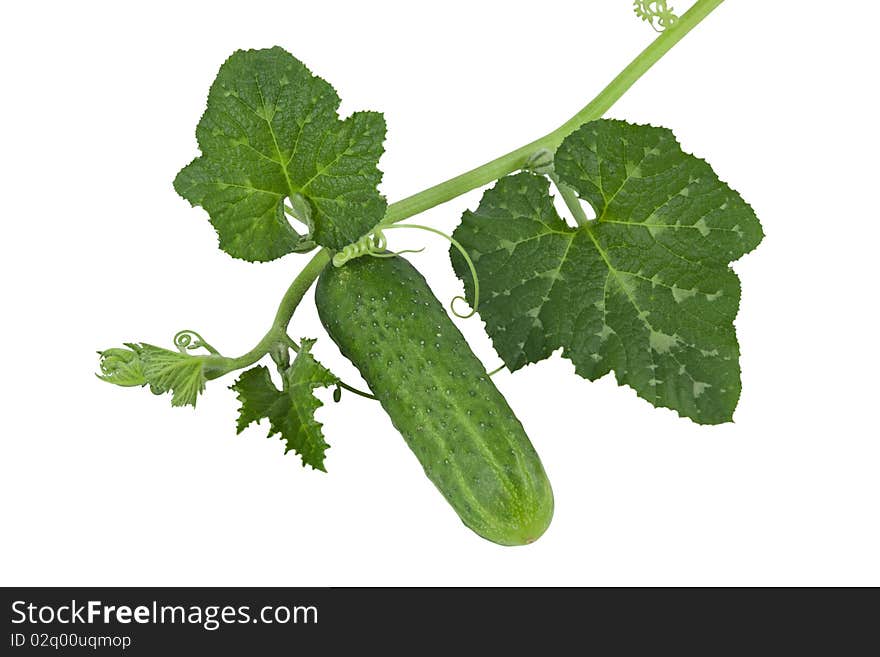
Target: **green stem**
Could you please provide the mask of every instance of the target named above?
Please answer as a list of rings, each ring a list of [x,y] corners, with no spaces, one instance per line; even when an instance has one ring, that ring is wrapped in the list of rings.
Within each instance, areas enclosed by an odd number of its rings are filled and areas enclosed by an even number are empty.
[[[337,381],[337,385],[338,385],[342,388],[362,397],[369,399],[375,400],[378,398],[373,395],[369,393],[360,390],[341,381]]]
[[[300,348],[299,344],[289,336],[286,331],[282,337],[283,342],[287,344],[293,351],[298,353]]]
[[[471,170],[389,205],[380,227],[396,223],[453,199],[467,192],[490,183],[524,167],[530,156],[540,149],[554,151],[565,138],[583,124],[599,118],[647,71],[677,43],[707,16],[721,4],[724,0],[698,0],[695,4],[673,24],[661,33],[589,103],[557,129],[530,143]],[[330,261],[331,252],[322,248],[309,262],[293,281],[284,296],[272,326],[265,336],[251,351],[237,358],[210,357],[206,370],[207,378],[216,378],[231,371],[249,366],[259,360],[279,341],[284,341],[286,330],[295,309],[320,272]],[[560,188],[564,199],[566,192]]]
[[[270,329],[255,347],[245,354],[236,358],[217,357],[209,358],[206,364],[206,375],[208,379],[218,378],[229,372],[250,366],[262,358],[277,343],[287,344],[287,327],[297,306],[322,270],[330,262],[330,252],[326,249],[320,249],[295,278],[284,295]]]
[[[295,278],[286,292],[276,314],[270,334],[273,330],[284,333],[298,304],[322,270],[329,263],[331,254],[329,250],[321,248]]]
[[[387,209],[383,224],[395,223],[449,201],[467,192],[490,183],[524,167],[529,157],[536,151],[543,148],[554,151],[565,138],[583,124],[601,117],[625,92],[667,52],[708,15],[721,4],[724,0],[698,0],[680,19],[661,33],[589,103],[561,126],[547,135],[480,166],[390,205]]]
[[[571,187],[562,183],[556,174],[552,174],[549,176],[559,191],[567,207],[572,214],[579,227],[589,224],[589,220],[577,194]]]

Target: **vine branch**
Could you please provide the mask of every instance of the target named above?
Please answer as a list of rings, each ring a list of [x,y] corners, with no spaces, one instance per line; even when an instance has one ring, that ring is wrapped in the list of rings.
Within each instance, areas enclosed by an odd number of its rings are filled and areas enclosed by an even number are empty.
[[[480,166],[389,205],[382,221],[376,228],[387,227],[453,199],[472,190],[490,183],[525,167],[536,152],[543,149],[554,151],[568,135],[584,124],[601,117],[639,79],[676,44],[724,1],[722,0],[698,0],[695,4],[677,20],[670,24],[591,101],[561,126],[544,136]],[[205,375],[212,379],[253,364],[269,352],[274,345],[285,340],[287,327],[297,306],[325,266],[331,261],[332,251],[322,247],[311,259],[293,281],[282,299],[271,328],[254,348],[239,358],[207,356]]]
[[[677,43],[724,1],[722,0],[698,0],[687,12],[662,32],[591,101],[561,126],[544,136],[487,163],[392,204],[387,209],[383,224],[395,223],[449,201],[467,192],[492,182],[524,167],[532,154],[541,149],[555,150],[568,135],[587,122],[600,118],[626,91]]]

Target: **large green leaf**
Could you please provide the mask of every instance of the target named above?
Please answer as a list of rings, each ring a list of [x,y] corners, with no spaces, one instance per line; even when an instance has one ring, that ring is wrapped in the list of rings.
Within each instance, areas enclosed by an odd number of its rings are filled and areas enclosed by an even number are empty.
[[[479,309],[497,351],[511,371],[546,358],[559,347],[580,375],[593,381],[613,370],[619,383],[628,385],[654,405],[668,407],[702,424],[730,421],[740,393],[739,348],[732,322],[738,310],[741,285],[728,264],[754,248],[762,238],[762,229],[752,209],[712,171],[706,162],[683,152],[669,130],[602,119],[585,125],[566,139],[555,154],[555,175],[595,209],[596,219],[574,229],[555,211],[547,178],[526,172],[506,177],[485,193],[476,212],[466,212],[454,235],[474,260],[482,291]],[[471,277],[461,256],[452,249],[453,264],[472,301]]]
[[[311,73],[300,61],[279,47],[263,50],[237,51],[223,64],[209,92],[207,108],[195,131],[202,154],[182,170],[174,181],[176,191],[194,205],[203,206],[220,237],[220,247],[234,257],[252,261],[267,261],[316,243],[336,250],[362,236],[383,218],[386,202],[376,189],[382,175],[376,165],[383,151],[385,124],[381,113],[358,112],[341,121],[338,116],[339,97],[327,82]],[[311,235],[301,235],[290,224],[283,209],[287,198],[311,229]]]

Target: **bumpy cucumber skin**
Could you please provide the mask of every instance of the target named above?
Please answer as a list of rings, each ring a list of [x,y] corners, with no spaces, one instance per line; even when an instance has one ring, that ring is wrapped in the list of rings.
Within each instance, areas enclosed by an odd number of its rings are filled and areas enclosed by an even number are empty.
[[[542,535],[553,518],[553,492],[540,460],[522,426],[422,276],[407,260],[399,256],[388,258],[362,257],[338,268],[328,264],[318,280],[315,296],[321,322],[344,355],[356,366],[435,485],[469,528],[488,540],[504,545],[528,544]]]

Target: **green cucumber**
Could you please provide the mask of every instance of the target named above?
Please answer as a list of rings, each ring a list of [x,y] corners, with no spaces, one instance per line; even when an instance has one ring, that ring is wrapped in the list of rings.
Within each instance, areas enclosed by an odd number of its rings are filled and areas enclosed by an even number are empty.
[[[535,541],[549,525],[553,512],[553,492],[540,460],[522,426],[422,276],[407,260],[399,256],[387,258],[361,257],[341,267],[327,266],[319,277],[315,295],[318,312],[324,326],[343,354],[356,366],[429,476],[466,525],[485,539],[504,545],[519,545]]]

